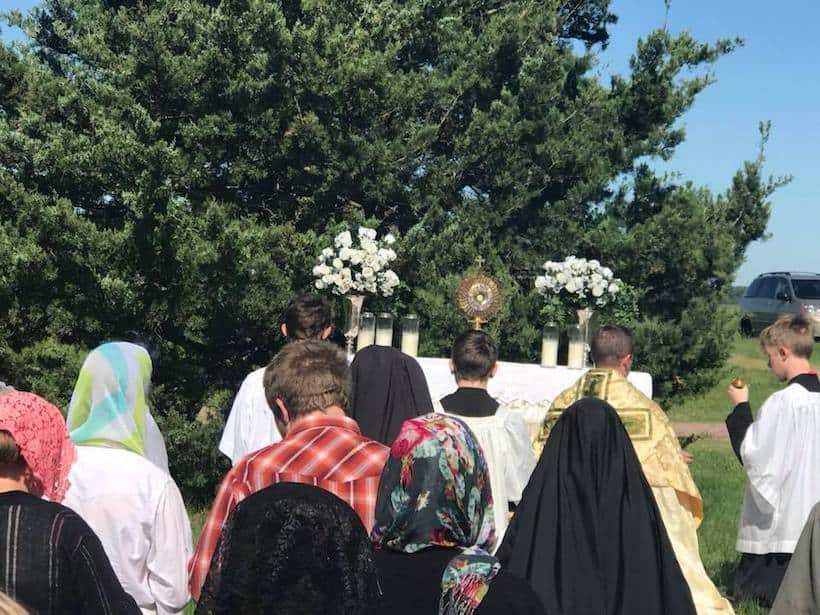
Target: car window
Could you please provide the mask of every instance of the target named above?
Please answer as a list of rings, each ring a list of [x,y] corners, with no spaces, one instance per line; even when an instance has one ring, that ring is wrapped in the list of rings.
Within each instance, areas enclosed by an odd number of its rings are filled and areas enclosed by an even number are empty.
[[[760,288],[761,282],[761,278],[756,278],[746,290],[744,296],[747,298],[753,298],[757,296],[756,294]]]
[[[773,277],[762,278],[761,283],[756,296],[759,298],[774,298],[777,285],[777,278]]]
[[[796,296],[801,299],[814,300],[820,300],[820,279],[792,279],[792,284]]]
[[[780,277],[776,278],[776,281],[774,296],[776,298],[782,295],[791,296],[791,293],[789,289],[788,282],[785,278]]]

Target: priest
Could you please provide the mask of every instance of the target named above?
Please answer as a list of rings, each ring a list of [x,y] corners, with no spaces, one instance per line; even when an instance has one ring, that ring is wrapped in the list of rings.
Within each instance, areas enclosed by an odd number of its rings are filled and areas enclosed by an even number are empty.
[[[627,380],[633,361],[634,344],[632,334],[625,328],[614,325],[604,325],[596,331],[591,342],[591,353],[595,368],[588,371],[573,385],[554,400],[534,444],[534,453],[539,456],[552,427],[562,412],[578,400],[587,397],[595,397],[604,400],[614,407],[626,428],[653,493],[675,553],[692,594],[698,615],[711,615],[734,613],[731,604],[719,592],[707,574],[700,559],[698,544],[697,529],[703,518],[703,502],[699,491],[690,474],[685,457],[670,421],[662,409]]]

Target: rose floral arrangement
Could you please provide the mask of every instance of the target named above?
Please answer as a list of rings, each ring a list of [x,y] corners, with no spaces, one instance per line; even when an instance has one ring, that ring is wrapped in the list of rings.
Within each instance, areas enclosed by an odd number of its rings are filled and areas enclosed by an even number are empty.
[[[385,297],[391,296],[400,281],[397,275],[389,266],[396,258],[396,253],[390,246],[395,243],[395,237],[388,233],[378,240],[375,228],[359,227],[356,239],[348,229],[335,236],[333,247],[325,247],[317,258],[317,263],[313,269],[316,289],[328,289],[336,295],[361,294],[379,294]]]
[[[599,261],[569,256],[562,262],[548,261],[543,264],[545,274],[535,278],[535,288],[546,300],[541,314],[555,323],[566,323],[570,317],[568,311],[587,308],[600,309],[613,302],[624,287],[623,281],[614,277],[612,270],[601,265]]]

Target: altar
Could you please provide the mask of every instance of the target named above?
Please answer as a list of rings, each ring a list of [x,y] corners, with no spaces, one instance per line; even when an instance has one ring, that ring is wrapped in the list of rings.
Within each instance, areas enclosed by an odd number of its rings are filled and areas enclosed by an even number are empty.
[[[535,437],[552,401],[562,392],[578,380],[589,368],[575,369],[561,366],[546,368],[536,364],[499,361],[497,373],[488,383],[489,394],[510,408],[523,414],[529,429],[531,437]],[[457,388],[449,367],[449,359],[443,358],[417,357],[425,376],[434,403]],[[653,390],[652,376],[648,373],[632,371],[627,378],[643,393],[651,398]]]

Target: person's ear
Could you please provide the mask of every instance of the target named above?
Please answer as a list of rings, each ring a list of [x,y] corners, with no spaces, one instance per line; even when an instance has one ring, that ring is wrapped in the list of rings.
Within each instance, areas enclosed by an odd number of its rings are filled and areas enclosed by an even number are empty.
[[[456,372],[454,364],[451,358],[448,362],[450,374],[451,373],[454,377]]]
[[[281,322],[280,326],[280,330],[283,336],[283,337],[287,338],[288,336],[288,329],[286,324]]]
[[[321,340],[325,340],[329,338],[332,333],[333,329],[333,327],[332,326],[328,326],[321,330],[320,337]]]
[[[496,375],[498,368],[498,364],[497,362],[493,364],[493,365],[488,373],[488,378],[492,378]]]
[[[792,354],[789,348],[785,347],[778,347],[778,355],[781,361],[786,361]]]
[[[282,422],[286,424],[286,425],[290,423],[290,419],[288,410],[284,402],[280,398],[276,398],[275,402],[281,414],[281,418]]]

